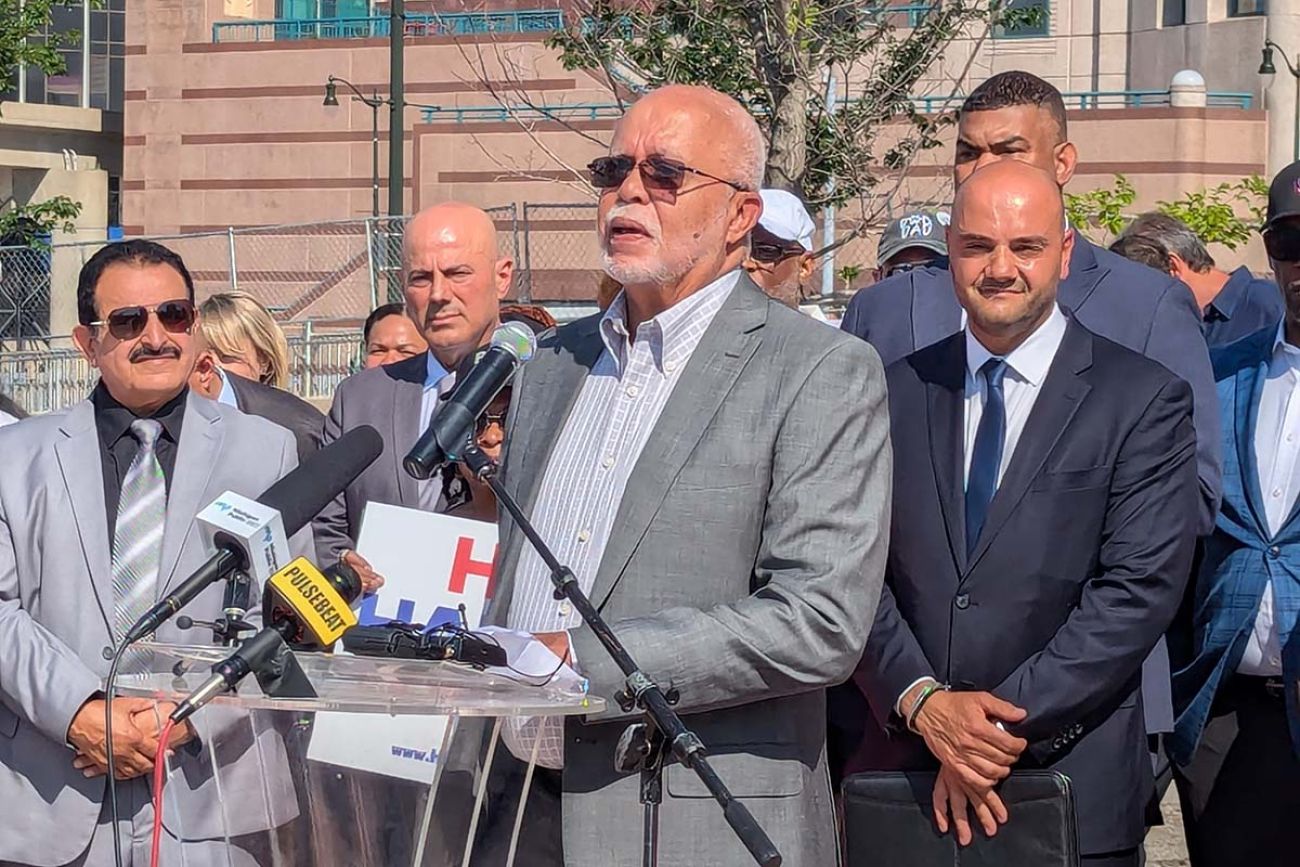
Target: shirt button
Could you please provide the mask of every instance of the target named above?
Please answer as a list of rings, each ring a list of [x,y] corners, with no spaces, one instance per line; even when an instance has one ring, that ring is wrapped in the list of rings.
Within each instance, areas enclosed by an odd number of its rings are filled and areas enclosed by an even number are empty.
[[[1269,557],[1275,559],[1280,557],[1281,550],[1279,546],[1273,546],[1268,549],[1268,553]]]
[[[580,531],[577,535],[578,541],[584,543],[590,540],[590,534],[588,530],[585,529]]]
[[[1280,658],[1276,656],[1271,656],[1268,661],[1271,666],[1280,666],[1281,662]]]
[[[626,391],[626,395],[630,397],[636,397],[639,392],[639,388],[634,385],[627,387]]]
[[[566,599],[561,602],[558,608],[559,614],[564,617],[566,617],[571,613],[572,607],[570,602]]]
[[[1280,489],[1274,489],[1270,494],[1275,498],[1280,497],[1282,493]]]
[[[675,371],[676,367],[676,362],[669,361],[664,363],[664,370],[669,373]]]
[[[612,467],[615,461],[613,456],[611,455],[605,457],[602,461],[602,466],[607,469]]]
[[[970,603],[970,599],[968,594],[963,593],[956,596],[954,602],[954,603],[958,609],[964,610],[968,608]]]

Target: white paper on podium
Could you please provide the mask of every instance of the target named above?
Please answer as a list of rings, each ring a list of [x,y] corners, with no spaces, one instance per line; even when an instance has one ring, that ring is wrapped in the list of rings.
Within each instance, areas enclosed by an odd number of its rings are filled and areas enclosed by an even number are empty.
[[[362,625],[398,620],[422,624],[460,620],[459,605],[465,605],[465,618],[472,628],[479,626],[489,591],[498,535],[494,524],[373,502],[365,510],[356,549],[386,581],[378,593],[365,597],[358,614]],[[431,782],[447,724],[446,716],[381,716],[366,714],[318,713],[313,728],[307,759],[427,784]]]

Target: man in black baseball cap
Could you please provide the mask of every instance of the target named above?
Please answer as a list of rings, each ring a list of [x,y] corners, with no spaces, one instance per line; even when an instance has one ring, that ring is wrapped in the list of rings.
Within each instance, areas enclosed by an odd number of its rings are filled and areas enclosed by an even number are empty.
[[[1300,344],[1300,162],[1295,162],[1283,169],[1272,181],[1269,192],[1266,222],[1263,229],[1263,238],[1285,306],[1283,325],[1288,340]]]

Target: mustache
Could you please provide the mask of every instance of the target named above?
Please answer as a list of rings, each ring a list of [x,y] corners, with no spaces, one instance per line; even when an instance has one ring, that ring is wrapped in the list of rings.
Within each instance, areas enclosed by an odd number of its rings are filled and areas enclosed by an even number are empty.
[[[137,346],[129,356],[129,361],[133,363],[150,360],[166,358],[175,359],[180,359],[180,349],[174,346],[154,347]]]
[[[652,240],[660,241],[661,233],[661,228],[656,214],[652,208],[642,205],[637,205],[622,203],[612,207],[606,217],[606,234],[608,234],[608,228],[614,220],[621,217],[635,222],[645,230]]]

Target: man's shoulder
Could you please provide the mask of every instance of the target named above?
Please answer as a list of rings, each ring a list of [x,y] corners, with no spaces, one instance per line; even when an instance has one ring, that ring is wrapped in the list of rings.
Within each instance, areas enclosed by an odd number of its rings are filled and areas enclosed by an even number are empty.
[[[38,450],[46,446],[51,446],[64,437],[63,432],[75,407],[64,410],[40,415],[29,416],[13,423],[0,427],[0,452],[6,456],[6,463],[14,463],[15,452],[21,450]]]
[[[361,370],[345,378],[336,388],[334,402],[368,398],[380,394],[391,394],[392,389],[413,386],[422,387],[427,376],[428,366],[427,354],[422,353],[416,356],[386,365]]]
[[[316,407],[299,397],[287,391],[244,378],[231,375],[232,386],[249,413],[268,405],[273,406],[275,414],[283,419],[303,423],[320,423],[323,419],[323,415]],[[250,404],[258,404],[256,408]]]
[[[863,287],[856,292],[849,303],[845,318],[849,318],[849,311],[860,316],[876,317],[882,310],[910,311],[912,298],[918,286],[923,289],[932,285],[939,286],[946,284],[951,288],[951,278],[949,272],[932,268],[921,268],[893,275],[875,283]]]
[[[1107,269],[1098,287],[1105,286],[1110,290],[1108,300],[1127,299],[1131,305],[1146,308],[1155,308],[1171,290],[1186,293],[1189,305],[1194,304],[1190,290],[1174,277],[1142,264],[1130,260],[1103,248],[1093,245],[1093,253],[1098,265]]]
[[[1096,383],[1100,383],[1109,391],[1126,392],[1140,399],[1148,400],[1172,383],[1181,383],[1190,391],[1190,387],[1183,379],[1160,363],[1132,349],[1099,334],[1075,320],[1071,324],[1091,342],[1092,353],[1090,377]]]
[[[236,441],[241,443],[250,442],[272,443],[287,441],[293,443],[292,433],[281,425],[262,416],[252,414],[207,398],[192,396],[191,412],[187,413],[186,426],[181,430],[183,439],[192,424],[219,422],[225,428],[225,447]],[[258,453],[279,454],[268,449],[259,449],[249,453],[249,457]]]
[[[1276,325],[1270,325],[1237,340],[1219,347],[1212,348],[1210,354],[1215,380],[1219,382],[1232,378],[1243,369],[1256,367],[1267,362],[1271,356],[1274,341],[1278,330]]]

